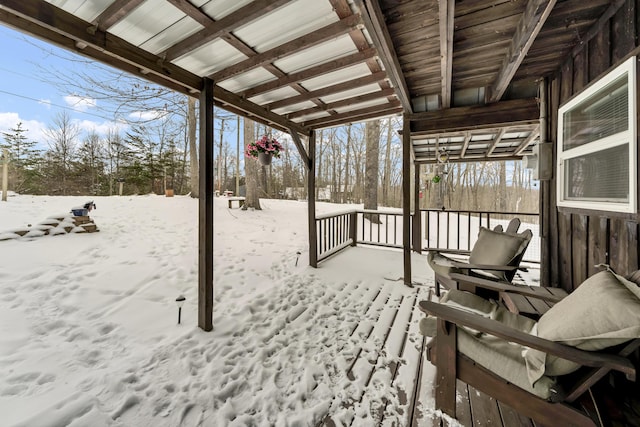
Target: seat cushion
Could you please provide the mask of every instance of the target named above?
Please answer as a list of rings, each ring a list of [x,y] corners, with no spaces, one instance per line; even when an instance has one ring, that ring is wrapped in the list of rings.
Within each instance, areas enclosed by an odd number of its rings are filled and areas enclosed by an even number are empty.
[[[527,369],[522,354],[525,347],[485,334],[477,335],[458,327],[457,343],[459,351],[479,365],[491,371],[500,377],[513,384],[543,399],[553,399],[559,392],[555,379],[546,376],[542,377],[532,385],[528,380]]]
[[[602,271],[590,277],[569,295],[555,305],[540,318],[537,325],[537,333],[539,337],[573,346],[585,350],[595,351],[620,344],[635,338],[640,338],[640,288],[635,284],[609,271]],[[579,365],[530,348],[525,355],[529,377],[532,384],[544,375],[554,376],[567,374],[578,369]]]
[[[469,263],[473,264],[484,265],[510,266],[527,247],[531,237],[531,232],[528,230],[520,234],[512,234],[493,231],[481,226],[478,238],[469,257]],[[483,272],[487,273],[501,280],[510,281],[505,272],[493,270],[489,271],[483,269]]]

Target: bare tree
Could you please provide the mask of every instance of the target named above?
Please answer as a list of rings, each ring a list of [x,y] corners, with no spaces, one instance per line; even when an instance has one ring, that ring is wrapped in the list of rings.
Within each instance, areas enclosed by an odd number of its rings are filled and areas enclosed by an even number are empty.
[[[366,122],[365,126],[366,134],[366,158],[365,181],[365,188],[364,209],[377,210],[378,206],[378,196],[379,154],[380,122],[377,120]],[[379,216],[367,214],[366,217],[371,221],[375,223],[380,223]]]
[[[199,198],[199,177],[198,150],[196,134],[196,125],[197,121],[196,110],[196,99],[192,97],[188,97],[187,104],[188,108],[187,109],[189,154],[190,164],[190,178],[191,198]]]
[[[51,171],[52,178],[60,183],[60,191],[63,195],[67,195],[68,191],[68,179],[71,173],[71,165],[76,153],[76,144],[80,131],[78,126],[72,122],[70,115],[65,111],[59,113],[54,117],[52,126],[45,130],[45,134],[48,139],[50,149],[49,153],[52,168]]]

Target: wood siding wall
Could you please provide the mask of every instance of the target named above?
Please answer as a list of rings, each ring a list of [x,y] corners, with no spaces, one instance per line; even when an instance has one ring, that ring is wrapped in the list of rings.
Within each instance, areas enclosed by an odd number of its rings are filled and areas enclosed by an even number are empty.
[[[549,286],[558,286],[570,291],[598,270],[595,266],[601,263],[610,264],[616,272],[625,274],[639,268],[638,239],[639,215],[620,214],[602,211],[593,211],[559,208],[556,204],[556,171],[554,166],[554,179],[541,184],[541,211],[543,215],[542,258],[542,284]],[[629,57],[640,54],[640,0],[627,0],[612,18],[599,23],[598,31],[593,38],[587,40],[575,56],[571,55],[556,74],[548,79],[547,91],[548,97],[548,139],[554,143],[553,161],[555,166],[558,119],[558,108],[593,82]]]

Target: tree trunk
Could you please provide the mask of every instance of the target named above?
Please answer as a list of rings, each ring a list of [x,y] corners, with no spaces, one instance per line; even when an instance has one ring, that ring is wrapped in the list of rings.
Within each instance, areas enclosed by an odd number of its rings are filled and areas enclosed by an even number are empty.
[[[387,138],[385,152],[385,160],[383,176],[383,206],[390,206],[389,201],[390,184],[391,166],[391,152],[392,130],[392,119],[389,117],[388,122]]]
[[[188,131],[190,166],[190,176],[191,198],[199,198],[199,174],[198,151],[196,135],[196,99],[192,97],[188,97]]]
[[[245,202],[243,206],[243,211],[250,207],[261,211],[258,189],[258,183],[259,165],[258,160],[246,157],[245,162],[246,190]],[[246,118],[243,120],[244,138],[244,147],[246,153],[247,146],[255,140],[255,129],[254,122]]]
[[[380,127],[379,120],[366,122],[366,133],[365,137],[366,141],[365,187],[365,191],[364,210],[377,210],[378,206],[378,199],[377,201],[378,189],[379,159],[379,149]],[[379,216],[374,214],[367,214],[364,216],[374,223],[379,224],[380,222]]]
[[[347,127],[347,132],[346,153],[345,164],[344,197],[343,203],[349,203],[349,186],[350,170],[349,166],[350,162],[350,157],[351,135],[351,123]]]

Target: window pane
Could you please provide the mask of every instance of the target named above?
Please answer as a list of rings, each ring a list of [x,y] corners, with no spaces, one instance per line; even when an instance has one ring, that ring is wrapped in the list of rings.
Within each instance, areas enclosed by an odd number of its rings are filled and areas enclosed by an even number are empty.
[[[564,114],[564,128],[563,147],[564,151],[628,130],[628,84],[627,75],[623,75],[591,96],[581,103]]]
[[[628,143],[612,148],[565,160],[565,200],[616,202],[629,202],[629,148]]]

